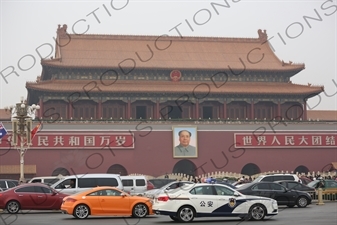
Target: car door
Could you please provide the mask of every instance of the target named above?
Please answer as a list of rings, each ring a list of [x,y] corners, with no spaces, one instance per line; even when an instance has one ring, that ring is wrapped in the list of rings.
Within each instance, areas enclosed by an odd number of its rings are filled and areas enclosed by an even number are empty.
[[[19,201],[22,210],[23,209],[35,209],[37,206],[35,202],[36,202],[36,196],[35,198],[36,192],[35,194],[34,186],[28,186],[20,188],[19,188],[15,190],[17,200]]]
[[[193,204],[197,211],[197,213],[207,213],[205,214],[213,213],[213,211],[217,209],[218,205],[218,197],[215,192],[213,185],[207,185],[203,186],[198,186],[193,188],[190,192],[190,199],[192,204]]]
[[[222,215],[228,215],[232,213],[234,209],[240,201],[241,200],[240,198],[242,197],[238,197],[234,196],[234,191],[230,189],[225,186],[216,185],[214,186],[215,190],[215,191],[218,197],[218,202],[217,209],[212,213]],[[238,203],[237,201],[238,199]]]
[[[56,207],[54,206],[61,206],[62,200],[64,198],[61,198],[57,195],[53,194],[53,190],[49,188],[40,186],[35,186],[35,192],[37,193],[36,198],[37,196],[36,202],[39,206],[39,208],[44,209],[52,209]]]
[[[34,208],[37,209],[43,209],[47,207],[47,199],[46,190],[45,190],[40,186],[33,186],[34,188],[34,193],[31,194],[31,197],[34,203]]]
[[[337,182],[333,180],[325,180],[324,183],[323,193],[337,193]]]
[[[262,183],[258,183],[251,188],[251,195],[254,195],[264,197],[272,198],[273,194],[273,193],[270,188],[269,183],[268,183],[260,182]]]
[[[76,188],[71,187],[70,185],[70,181],[75,179],[68,178],[68,179],[61,180],[63,181],[57,184],[58,185],[53,185],[54,188],[57,192],[69,195],[75,194],[76,192]]]
[[[283,186],[277,183],[272,183],[270,184],[271,192],[271,198],[275,199],[278,203],[280,205],[288,205],[290,202],[291,201],[292,203],[291,196],[287,194],[291,192],[286,191],[286,188]]]
[[[130,196],[123,193],[125,195],[122,195],[122,192],[118,190],[112,189],[104,189],[106,190],[101,190],[99,194],[99,199],[103,212],[113,215],[125,214],[129,214],[131,210],[130,209]]]
[[[135,179],[135,191],[134,189],[135,194],[137,194],[145,192],[147,189],[147,183],[145,179],[139,178],[140,179]]]
[[[86,201],[90,204],[90,210],[93,215],[96,214],[102,214],[106,213],[104,212],[100,201],[101,191],[95,191],[90,193],[85,196]]]
[[[4,190],[2,191],[7,190],[7,186],[6,181],[2,180],[0,182],[0,190]]]

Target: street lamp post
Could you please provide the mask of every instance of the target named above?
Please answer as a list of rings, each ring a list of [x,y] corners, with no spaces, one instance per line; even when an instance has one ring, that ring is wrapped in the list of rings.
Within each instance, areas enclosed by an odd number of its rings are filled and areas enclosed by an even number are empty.
[[[31,140],[32,122],[35,118],[36,110],[40,109],[40,106],[34,104],[29,106],[22,96],[21,101],[14,106],[4,108],[11,112],[12,130],[12,137],[11,142],[12,146],[18,150],[20,157],[20,177],[19,182],[25,182],[24,173],[24,158],[25,154],[28,149],[32,144]]]

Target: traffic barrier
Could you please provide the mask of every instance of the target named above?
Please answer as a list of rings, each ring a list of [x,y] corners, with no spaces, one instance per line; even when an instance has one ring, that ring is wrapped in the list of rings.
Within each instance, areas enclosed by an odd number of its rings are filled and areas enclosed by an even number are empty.
[[[325,193],[323,194],[322,195],[322,200],[327,201],[336,201],[337,199],[337,193]],[[310,194],[312,198],[312,200],[318,200],[318,193],[316,192],[311,192]]]

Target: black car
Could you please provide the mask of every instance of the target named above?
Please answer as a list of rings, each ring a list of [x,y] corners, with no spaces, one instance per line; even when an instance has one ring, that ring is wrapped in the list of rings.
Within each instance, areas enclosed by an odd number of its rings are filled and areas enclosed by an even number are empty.
[[[276,200],[279,205],[286,205],[291,208],[296,205],[301,208],[303,208],[310,204],[312,200],[311,195],[306,192],[299,191],[295,190],[291,190],[277,183],[271,182],[261,182],[257,183],[248,183],[237,189],[240,193],[247,195],[253,195],[257,196],[268,197]]]
[[[215,183],[225,185],[232,188],[232,189],[236,189],[238,188],[230,183],[226,182],[217,182]]]
[[[301,183],[294,181],[284,180],[282,181],[274,181],[274,182],[284,186],[290,190],[295,190],[307,192],[315,192],[315,188],[311,187],[308,186]]]

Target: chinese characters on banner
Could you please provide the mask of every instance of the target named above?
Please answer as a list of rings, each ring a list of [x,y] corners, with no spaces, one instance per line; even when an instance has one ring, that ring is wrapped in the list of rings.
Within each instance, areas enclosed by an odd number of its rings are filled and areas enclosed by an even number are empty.
[[[64,133],[52,133],[42,132],[38,133],[32,141],[31,149],[74,149],[72,148],[79,149],[77,148],[86,149],[134,149],[134,137],[132,133],[121,133],[111,134],[111,132],[107,133]],[[8,142],[2,141],[0,144],[0,149],[8,149]]]
[[[271,133],[260,134],[246,133],[235,133],[234,136],[235,147],[238,148],[242,147],[247,148],[318,148],[316,147],[325,148],[335,148],[337,147],[336,143],[337,135],[336,133],[304,133],[300,134],[288,133],[277,133],[279,134]]]

